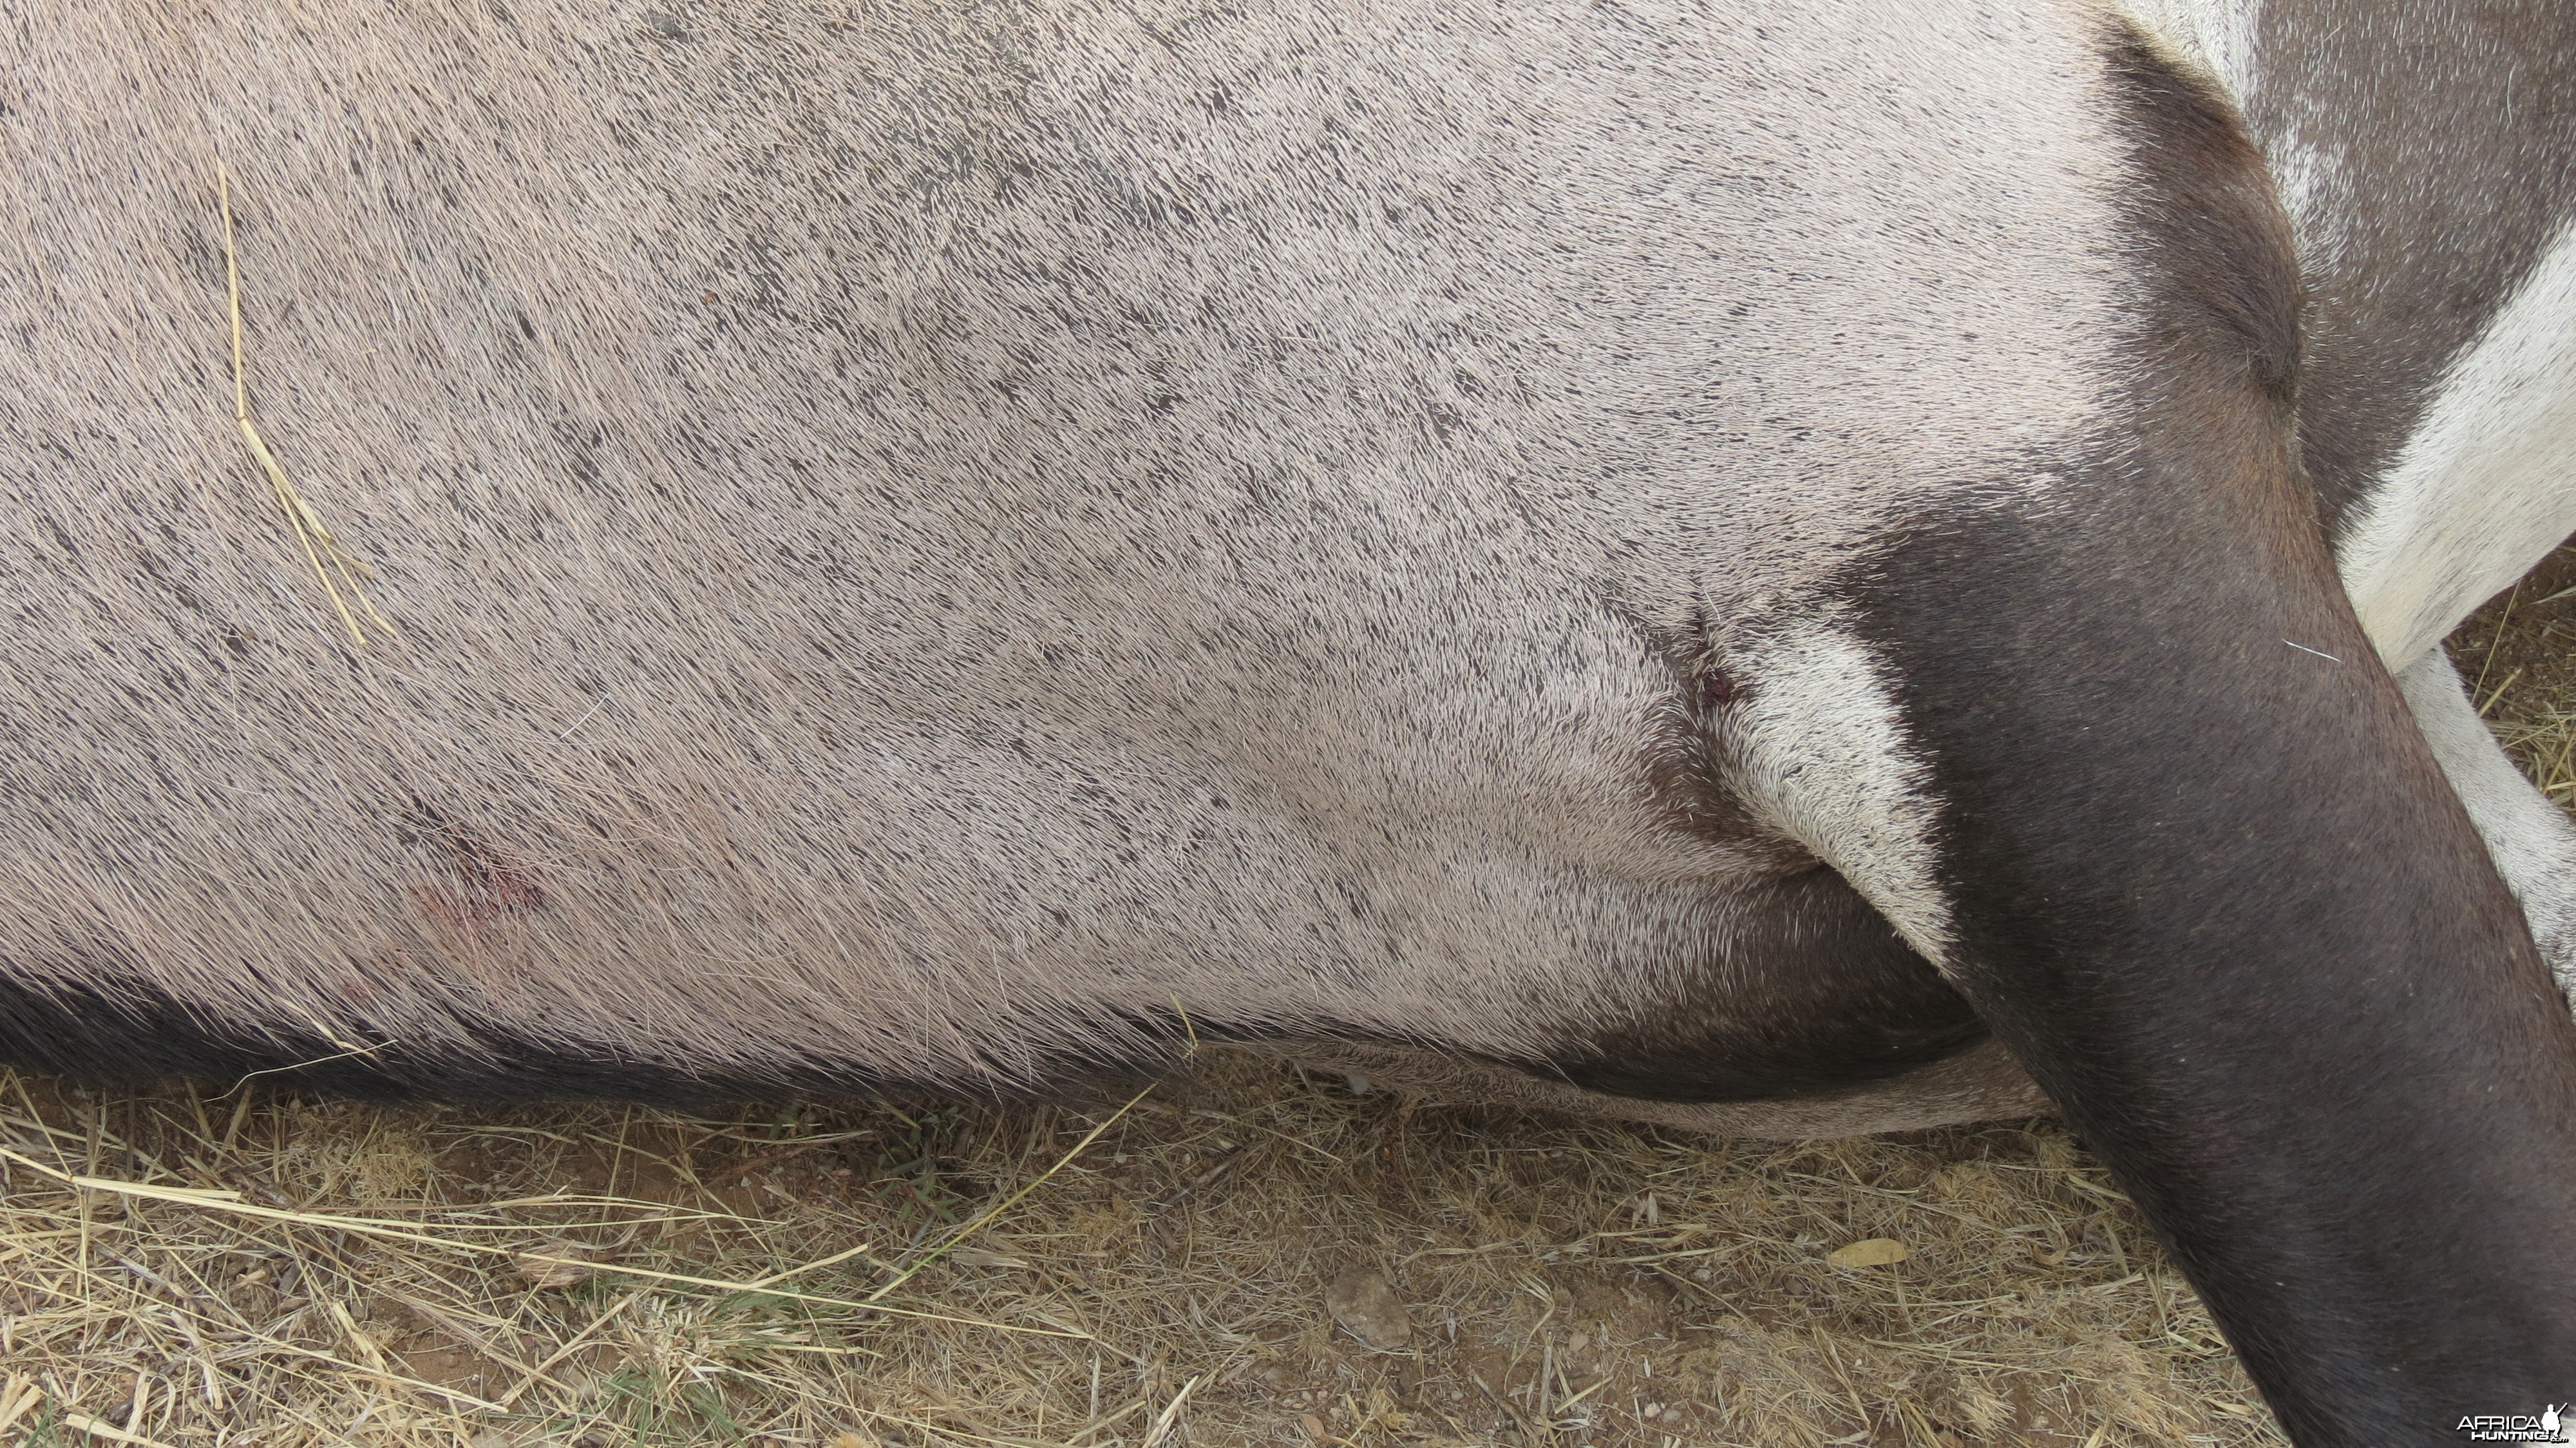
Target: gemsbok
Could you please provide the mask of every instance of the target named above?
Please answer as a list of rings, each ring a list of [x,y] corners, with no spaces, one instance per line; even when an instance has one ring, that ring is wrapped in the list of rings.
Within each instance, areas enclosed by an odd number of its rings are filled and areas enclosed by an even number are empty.
[[[1723,1132],[1815,1136],[2061,1110],[2149,1213],[2301,1445],[2449,1442],[2463,1414],[2535,1413],[2576,1393],[2576,830],[2499,753],[2437,644],[2576,524],[2576,10],[2554,0],[2264,0],[2110,8],[2077,0],[1037,0],[195,8],[36,0],[0,26],[0,353],[0,1059],[100,1079],[289,1073],[319,1089],[447,1095],[1026,1090],[1158,1069],[1198,1038],[1467,1093]]]

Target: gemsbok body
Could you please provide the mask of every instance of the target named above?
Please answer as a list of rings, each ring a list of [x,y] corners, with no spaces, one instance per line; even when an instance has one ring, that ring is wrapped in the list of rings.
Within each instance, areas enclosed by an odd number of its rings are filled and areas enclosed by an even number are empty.
[[[241,1077],[446,1096],[1049,1089],[1222,1041],[1469,1094],[1735,1133],[1816,1136],[2062,1110],[2152,1217],[2301,1445],[2450,1442],[2456,1420],[2576,1397],[2576,831],[2503,759],[2438,650],[2447,629],[2576,527],[2576,13],[2548,0],[2100,5],[2054,0],[1362,0],[624,5],[286,11],[39,3],[0,38],[0,520],[0,1059],[96,1078]]]

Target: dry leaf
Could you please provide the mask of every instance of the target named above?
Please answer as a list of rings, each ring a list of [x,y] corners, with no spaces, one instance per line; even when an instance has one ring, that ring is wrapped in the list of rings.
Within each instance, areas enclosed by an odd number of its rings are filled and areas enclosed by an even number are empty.
[[[575,1244],[549,1241],[533,1252],[514,1254],[513,1263],[517,1273],[532,1286],[541,1289],[563,1289],[587,1280],[595,1274],[596,1268],[578,1259],[589,1255],[587,1249]]]
[[[1026,1260],[977,1246],[961,1246],[948,1253],[949,1260],[957,1264],[970,1267],[1012,1269],[1025,1269],[1030,1265]]]
[[[1880,1237],[1855,1241],[1828,1254],[1827,1260],[1838,1267],[1863,1267],[1887,1265],[1905,1261],[1911,1256],[1905,1245],[1896,1239]]]
[[[1324,1300],[1334,1321],[1366,1345],[1383,1350],[1401,1349],[1411,1342],[1412,1328],[1407,1310],[1383,1274],[1372,1269],[1355,1268],[1342,1274],[1327,1289]]]

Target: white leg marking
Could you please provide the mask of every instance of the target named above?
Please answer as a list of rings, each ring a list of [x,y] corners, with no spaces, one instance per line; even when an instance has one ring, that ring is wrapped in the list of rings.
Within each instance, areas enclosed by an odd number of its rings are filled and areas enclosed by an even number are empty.
[[[1749,685],[1730,730],[1739,760],[1735,786],[1754,813],[1836,869],[1935,966],[1946,964],[1953,938],[1948,903],[1938,887],[1934,838],[1937,810],[1929,789],[1929,768],[1910,748],[1885,672],[1858,641],[1828,625],[1811,623],[1771,636],[1742,659]]]
[[[2473,708],[2447,656],[2434,649],[2397,676],[2412,711],[2512,892],[2521,902],[2541,952],[2563,990],[2576,1003],[2576,825],[2515,767]]]
[[[2422,656],[2475,606],[2524,574],[2576,528],[2576,225],[2566,229],[2477,341],[2453,362],[2416,431],[2338,547],[2341,577],[2365,627],[2391,669],[2402,670]]]

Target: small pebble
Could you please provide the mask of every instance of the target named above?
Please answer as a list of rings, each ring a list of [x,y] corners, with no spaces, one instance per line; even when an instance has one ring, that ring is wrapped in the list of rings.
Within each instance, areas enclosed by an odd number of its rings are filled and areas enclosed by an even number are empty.
[[[1375,1349],[1394,1350],[1409,1346],[1413,1329],[1406,1306],[1383,1274],[1372,1269],[1354,1268],[1342,1274],[1326,1289],[1325,1300],[1332,1319],[1361,1342]]]

